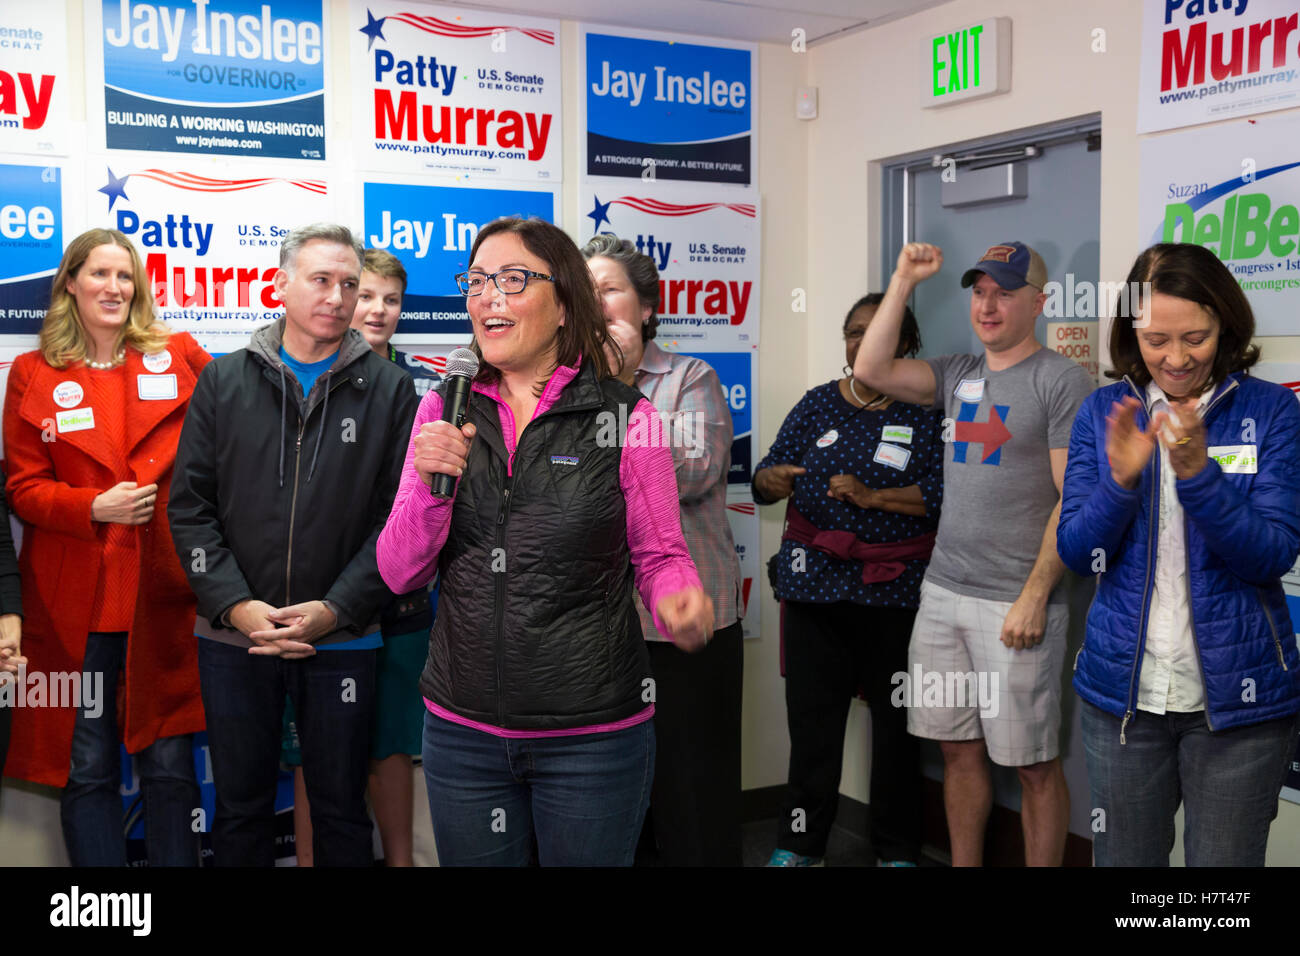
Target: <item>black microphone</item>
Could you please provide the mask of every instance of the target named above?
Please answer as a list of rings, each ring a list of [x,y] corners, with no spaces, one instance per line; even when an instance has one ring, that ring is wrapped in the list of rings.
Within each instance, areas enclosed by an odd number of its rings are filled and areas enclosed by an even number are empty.
[[[442,410],[440,421],[447,421],[459,429],[463,426],[467,412],[472,382],[479,370],[479,360],[473,351],[467,348],[457,348],[448,355]],[[432,496],[439,499],[450,499],[453,494],[456,476],[435,473],[432,477]]]

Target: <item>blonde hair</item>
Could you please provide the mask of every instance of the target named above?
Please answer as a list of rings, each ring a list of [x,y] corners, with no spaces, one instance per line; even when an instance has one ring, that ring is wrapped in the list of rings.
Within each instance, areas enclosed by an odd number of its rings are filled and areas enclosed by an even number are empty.
[[[88,339],[73,296],[67,289],[69,281],[75,277],[94,249],[103,245],[115,245],[127,251],[132,263],[133,292],[128,315],[114,343],[113,354],[128,346],[145,353],[157,352],[165,346],[172,331],[156,318],[149,280],[139,255],[124,234],[117,230],[96,228],[78,235],[68,246],[52,283],[50,304],[39,334],[39,348],[46,361],[55,369],[88,358]]]

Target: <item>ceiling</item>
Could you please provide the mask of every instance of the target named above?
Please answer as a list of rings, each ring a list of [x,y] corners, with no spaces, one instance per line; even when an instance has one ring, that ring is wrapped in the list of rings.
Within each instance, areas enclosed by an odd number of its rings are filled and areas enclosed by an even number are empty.
[[[808,45],[846,32],[873,27],[945,3],[951,0],[642,0],[636,3],[601,0],[476,0],[458,5],[600,24],[684,33],[755,42],[791,43],[793,29],[803,28]]]

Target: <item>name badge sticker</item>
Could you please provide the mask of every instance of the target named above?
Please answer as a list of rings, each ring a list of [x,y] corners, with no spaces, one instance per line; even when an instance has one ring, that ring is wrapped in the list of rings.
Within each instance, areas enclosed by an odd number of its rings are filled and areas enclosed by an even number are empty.
[[[911,450],[883,442],[877,446],[873,461],[901,470],[905,469],[910,458]]]
[[[913,428],[909,426],[890,425],[892,426],[885,426],[882,430],[881,439],[886,442],[912,443],[913,437]]]
[[[953,393],[961,402],[978,402],[982,400],[985,388],[985,379],[974,380],[964,379],[958,383]]]
[[[175,373],[169,374],[143,375],[137,376],[138,393],[140,400],[172,400],[178,398],[178,390],[177,377]]]
[[[68,380],[58,384],[53,391],[53,400],[61,408],[74,408],[84,400],[84,389],[77,381]]]
[[[171,366],[172,358],[169,351],[165,349],[159,352],[147,354],[142,357],[142,362],[147,371],[154,373],[163,373]]]
[[[93,408],[88,407],[58,412],[56,416],[56,428],[59,433],[63,433],[91,429],[95,427],[94,421]]]
[[[817,440],[816,445],[820,448],[826,448],[833,444],[837,441],[839,436],[837,430],[831,429]]]
[[[1207,455],[1218,463],[1222,471],[1227,474],[1257,474],[1258,461],[1257,454],[1257,445],[1222,446],[1215,446],[1207,449]]]

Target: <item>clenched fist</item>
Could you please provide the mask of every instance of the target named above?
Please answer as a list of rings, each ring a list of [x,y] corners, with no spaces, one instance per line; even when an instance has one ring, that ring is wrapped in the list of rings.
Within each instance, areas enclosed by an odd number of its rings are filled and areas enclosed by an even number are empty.
[[[928,243],[914,242],[904,246],[899,255],[896,265],[895,276],[913,283],[918,283],[931,277],[939,271],[943,263],[943,255],[940,247]]]

